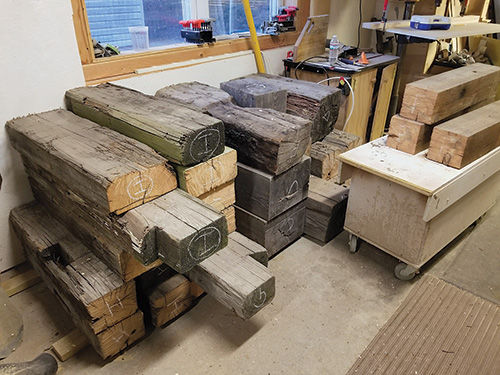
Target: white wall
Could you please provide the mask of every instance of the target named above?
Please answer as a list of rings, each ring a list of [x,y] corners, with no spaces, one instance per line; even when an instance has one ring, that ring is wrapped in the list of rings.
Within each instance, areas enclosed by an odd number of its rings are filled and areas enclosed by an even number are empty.
[[[1,0],[0,5],[0,83],[0,123],[2,124],[15,117],[62,107],[64,94],[67,89],[85,85],[79,57],[72,20],[71,2],[67,0]],[[11,209],[33,199],[18,153],[10,146],[5,130],[0,126],[0,173],[4,179],[0,192],[0,272],[10,268],[23,260],[22,250],[9,225],[8,216]],[[115,82],[153,95],[157,89],[166,85],[180,82],[197,80],[217,87],[220,82],[243,75],[256,72],[256,67],[252,53],[235,54],[235,57],[147,75]],[[282,60],[290,48],[282,48],[264,52],[265,62],[268,72],[279,75],[283,68]]]
[[[4,124],[9,119],[28,114],[57,108],[63,105],[64,92],[69,88],[83,85],[84,81],[73,29],[71,3],[66,0],[1,0],[0,5],[0,124]],[[32,199],[30,190],[18,155],[10,146],[5,130],[1,125],[0,130],[0,173],[4,179],[0,192],[0,271],[10,268],[22,259],[22,251],[9,227],[8,216],[11,209]]]

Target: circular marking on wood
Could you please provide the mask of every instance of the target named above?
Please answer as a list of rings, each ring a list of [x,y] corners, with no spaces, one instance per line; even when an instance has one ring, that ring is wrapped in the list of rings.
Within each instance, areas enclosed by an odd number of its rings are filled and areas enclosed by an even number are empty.
[[[294,197],[299,191],[299,185],[297,180],[294,180],[287,190],[285,197],[286,199],[290,199]]]
[[[204,160],[211,157],[218,147],[220,142],[220,133],[218,129],[205,129],[196,136],[192,142],[190,146],[190,154],[192,158],[196,161]]]
[[[213,227],[209,227],[201,230],[192,238],[188,246],[188,253],[195,261],[199,261],[204,259],[211,255],[218,249],[221,242],[221,234],[218,228]],[[212,246],[208,244],[213,243]]]
[[[265,84],[261,83],[250,83],[252,84],[248,84],[244,87],[250,92],[261,92],[266,91],[267,87]]]
[[[145,197],[150,194],[154,186],[154,181],[150,177],[146,175],[140,174],[130,181],[127,187],[127,192],[130,198],[134,200],[146,198]]]
[[[253,299],[253,303],[254,307],[258,309],[259,308],[263,306],[266,301],[267,297],[267,293],[260,288],[259,287],[258,292],[260,294],[254,294]]]

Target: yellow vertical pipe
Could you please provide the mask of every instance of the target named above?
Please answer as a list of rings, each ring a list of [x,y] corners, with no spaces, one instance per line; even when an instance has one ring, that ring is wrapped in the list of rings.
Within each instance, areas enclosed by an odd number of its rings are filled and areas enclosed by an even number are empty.
[[[261,73],[265,73],[265,68],[258,40],[254,22],[250,6],[249,0],[242,0],[249,30],[250,32],[252,48],[254,53],[255,58],[258,72]]]

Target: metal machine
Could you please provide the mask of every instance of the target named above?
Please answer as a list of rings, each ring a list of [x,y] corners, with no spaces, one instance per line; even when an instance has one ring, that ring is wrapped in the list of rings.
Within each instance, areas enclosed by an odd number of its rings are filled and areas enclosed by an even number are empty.
[[[298,8],[294,6],[289,6],[285,7],[280,7],[278,10],[278,14],[274,16],[271,21],[264,21],[261,27],[262,32],[266,34],[273,35],[277,35],[284,32],[293,31],[297,30],[294,24],[294,19],[298,10]]]

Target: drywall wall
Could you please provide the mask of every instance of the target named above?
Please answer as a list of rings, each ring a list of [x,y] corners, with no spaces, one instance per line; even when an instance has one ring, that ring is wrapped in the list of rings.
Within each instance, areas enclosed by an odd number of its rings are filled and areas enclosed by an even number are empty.
[[[0,4],[0,36],[1,40],[0,69],[0,153],[0,173],[4,179],[0,192],[0,271],[10,268],[23,259],[21,248],[9,226],[8,216],[11,209],[32,199],[31,194],[18,154],[11,148],[3,125],[9,119],[31,113],[51,110],[62,106],[65,89],[83,85],[84,81],[73,29],[71,2],[58,0],[2,0]]]
[[[361,5],[362,22],[369,22],[376,13],[376,6],[380,1],[366,0],[331,0],[330,5],[330,21],[329,25],[328,38],[335,34],[342,43],[348,45],[356,46],[358,41],[357,35],[359,19],[359,5]],[[366,48],[371,46],[373,31],[361,29],[360,34],[360,47]],[[380,16],[382,12],[382,5],[380,5]]]
[[[156,67],[147,70],[157,71],[152,74],[147,74],[136,77],[120,80],[115,82],[116,84],[134,89],[149,94],[154,95],[158,89],[168,85],[184,82],[193,81],[198,81],[212,86],[219,87],[220,83],[228,80],[257,72],[254,56],[252,50],[210,58],[198,60],[192,60],[177,64],[172,64],[161,67]],[[283,59],[286,58],[287,52],[292,50],[292,46],[264,51],[264,62],[267,73],[279,75],[283,72]]]

